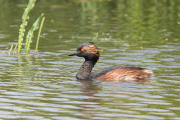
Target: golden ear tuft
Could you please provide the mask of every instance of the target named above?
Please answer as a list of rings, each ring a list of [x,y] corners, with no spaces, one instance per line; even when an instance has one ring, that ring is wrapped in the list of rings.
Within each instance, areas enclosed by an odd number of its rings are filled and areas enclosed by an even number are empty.
[[[86,52],[94,54],[99,57],[98,51],[99,51],[95,45],[88,45],[90,46],[86,46],[84,47],[84,51],[86,51]]]
[[[94,45],[90,45],[87,47],[91,48],[95,48],[95,46]]]

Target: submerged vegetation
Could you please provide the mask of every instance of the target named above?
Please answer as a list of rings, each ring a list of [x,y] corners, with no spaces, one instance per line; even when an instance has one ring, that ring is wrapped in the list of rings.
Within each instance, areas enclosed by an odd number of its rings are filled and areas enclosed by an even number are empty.
[[[175,24],[175,27],[180,25],[180,21],[179,23],[180,16],[177,10],[180,3],[179,1],[170,1],[166,0],[162,1],[152,0],[153,1],[133,0],[84,0],[86,1],[80,0],[70,0],[72,1],[64,0],[58,1],[40,1],[45,5],[52,3],[48,8],[55,11],[51,13],[53,17],[52,20],[57,20],[61,19],[60,25],[64,25],[60,28],[52,28],[61,33],[61,35],[64,39],[63,32],[68,32],[67,27],[71,33],[67,33],[71,36],[79,35],[79,33],[84,34],[88,31],[88,36],[94,37],[94,33],[98,33],[98,38],[94,38],[93,41],[97,40],[118,41],[118,42],[125,41],[130,45],[139,44],[141,48],[144,47],[144,43],[140,42],[141,40],[152,41],[156,44],[163,44],[168,41],[169,41],[168,36],[172,36],[172,33],[177,33],[177,29],[168,26]],[[22,19],[22,23],[19,32],[19,40],[18,45],[16,50],[14,45],[11,52],[18,51],[18,53],[24,52],[28,52],[32,46],[34,49],[34,44],[32,45],[31,43],[33,39],[28,42],[26,42],[26,37],[25,37],[28,32],[27,27],[27,21],[29,20],[30,12],[33,8],[35,4],[36,0],[29,0],[29,4],[24,12]],[[84,26],[80,31],[76,31],[76,28],[74,24]],[[174,40],[178,41],[179,35],[180,34],[176,34]],[[7,4],[13,3],[16,4],[16,1],[8,1]],[[21,1],[20,4],[27,4],[27,1]],[[11,11],[8,16],[14,16]],[[36,49],[37,52],[38,45],[38,41],[37,39]],[[4,16],[9,12],[3,11]],[[77,13],[73,13],[72,10],[77,10]],[[3,24],[7,25],[2,19],[2,26]],[[152,34],[154,38],[147,37]],[[57,10],[61,17],[57,16]],[[25,42],[29,44],[24,46]],[[78,18],[78,22],[74,21]],[[46,10],[43,11],[43,8],[41,8],[43,12]],[[33,43],[36,42],[34,39]],[[66,16],[69,15],[69,18]],[[36,39],[36,36],[33,37]],[[114,25],[113,27],[110,25]],[[8,31],[9,29],[5,30]],[[71,26],[71,28],[68,27]]]

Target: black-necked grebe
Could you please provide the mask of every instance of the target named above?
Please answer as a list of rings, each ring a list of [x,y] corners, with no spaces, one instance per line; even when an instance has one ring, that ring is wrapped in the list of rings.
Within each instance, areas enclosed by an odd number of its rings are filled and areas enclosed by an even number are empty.
[[[85,61],[79,70],[76,76],[76,78],[80,80],[84,80],[97,79],[103,81],[109,81],[130,82],[145,80],[149,80],[153,75],[153,72],[145,68],[138,67],[132,66],[115,66],[109,67],[99,71],[90,73],[92,72],[91,71],[94,66],[98,60],[100,55],[98,47],[92,42],[85,42],[81,44],[80,44],[77,49],[76,52],[73,53],[68,55],[69,56],[77,55],[79,57],[84,57],[85,59]]]

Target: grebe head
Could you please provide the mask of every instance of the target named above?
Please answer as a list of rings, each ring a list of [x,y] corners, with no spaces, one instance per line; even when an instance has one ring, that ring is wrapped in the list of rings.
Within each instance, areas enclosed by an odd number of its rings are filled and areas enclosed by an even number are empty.
[[[67,55],[70,56],[74,56],[75,55],[79,57],[83,57],[87,60],[98,60],[100,55],[99,53],[99,49],[98,48],[95,44],[96,43],[90,42],[85,42],[81,44],[80,44],[77,49],[74,53]]]

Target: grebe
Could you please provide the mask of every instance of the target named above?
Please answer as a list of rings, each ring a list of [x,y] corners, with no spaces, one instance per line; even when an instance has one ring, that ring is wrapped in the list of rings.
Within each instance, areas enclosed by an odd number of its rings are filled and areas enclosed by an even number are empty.
[[[96,72],[91,72],[92,69],[98,60],[100,56],[98,47],[92,42],[85,42],[81,44],[80,44],[77,49],[74,53],[67,55],[69,56],[73,56],[75,55],[79,57],[83,57],[85,58],[85,62],[83,64],[80,68],[76,76],[77,79],[80,80],[88,80],[97,79],[102,81],[106,81],[127,82],[131,82],[144,80],[148,80],[153,76],[153,72],[145,68],[138,67],[132,66],[112,66]]]

